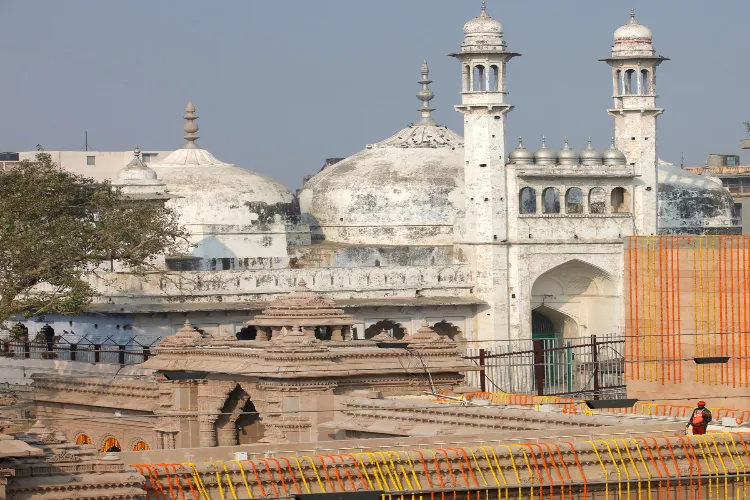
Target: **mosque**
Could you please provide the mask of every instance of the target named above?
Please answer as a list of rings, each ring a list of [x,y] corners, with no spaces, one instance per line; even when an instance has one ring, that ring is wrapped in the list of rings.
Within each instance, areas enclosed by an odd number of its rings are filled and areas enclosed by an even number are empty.
[[[611,53],[602,60],[608,67],[614,103],[606,112],[614,118],[613,143],[599,152],[590,141],[579,153],[567,140],[559,151],[543,139],[535,152],[524,144],[506,145],[505,122],[512,115],[506,76],[512,59],[521,56],[507,47],[501,23],[490,16],[484,4],[479,15],[464,25],[464,39],[454,56],[461,76],[460,100],[455,108],[464,118],[463,136],[434,121],[428,63],[421,67],[419,120],[342,161],[331,161],[305,184],[299,195],[272,179],[221,161],[198,145],[195,105],[187,104],[185,145],[173,152],[141,158],[139,150],[112,182],[134,199],[164,202],[175,209],[192,237],[193,248],[188,254],[163,256],[167,272],[137,277],[122,269],[90,276],[100,294],[85,316],[23,320],[32,336],[43,328],[69,340],[135,337],[145,343],[177,332],[186,321],[211,336],[253,339],[258,332],[252,321],[270,301],[302,286],[326,295],[352,317],[352,338],[367,339],[384,332],[397,338],[416,332],[426,321],[438,334],[455,339],[490,341],[619,333],[623,332],[624,240],[631,236],[666,234],[719,234],[739,231],[732,221],[732,198],[718,180],[659,163],[656,119],[665,111],[657,105],[656,72],[665,59],[654,50],[651,31],[634,18],[615,31]],[[332,332],[322,328],[315,335],[329,339]],[[61,166],[76,170],[73,159]]]

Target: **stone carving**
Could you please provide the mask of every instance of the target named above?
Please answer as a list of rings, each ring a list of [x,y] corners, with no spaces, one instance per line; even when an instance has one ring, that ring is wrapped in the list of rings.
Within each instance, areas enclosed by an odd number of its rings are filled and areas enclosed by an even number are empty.
[[[174,348],[195,346],[207,343],[208,339],[205,337],[186,320],[184,326],[173,335],[169,336],[162,340],[159,346],[161,348]]]

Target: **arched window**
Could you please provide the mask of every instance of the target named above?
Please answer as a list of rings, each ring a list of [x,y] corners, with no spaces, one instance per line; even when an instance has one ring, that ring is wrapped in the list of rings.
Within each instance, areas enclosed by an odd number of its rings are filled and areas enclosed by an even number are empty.
[[[257,328],[254,326],[244,326],[236,335],[237,340],[256,340],[257,336]]]
[[[499,78],[500,74],[499,69],[497,65],[490,66],[489,81],[489,91],[495,92],[499,91]]]
[[[468,64],[463,67],[463,92],[467,92],[471,90],[471,68]]]
[[[637,84],[637,80],[634,79],[635,70],[630,69],[625,72],[625,79],[624,84],[625,94],[630,95],[636,93],[637,89],[635,87]]]
[[[367,328],[364,333],[365,335],[365,339],[368,340],[374,337],[384,331],[395,339],[399,339],[403,338],[406,332],[405,328],[400,324],[390,320],[381,320]]]
[[[78,445],[83,445],[92,444],[92,442],[89,436],[85,434],[80,434],[76,437],[75,444]]]
[[[566,213],[571,214],[578,214],[583,213],[583,196],[582,189],[575,187],[568,189],[566,196]]]
[[[150,448],[146,442],[142,441],[138,441],[134,444],[132,452],[133,451],[146,451],[150,450]]]
[[[537,212],[536,199],[536,192],[534,188],[530,187],[524,187],[519,194],[519,213],[524,214],[534,214]]]
[[[617,70],[616,74],[617,84],[617,95],[623,95],[623,74],[621,70]]]
[[[560,193],[558,189],[553,187],[549,187],[544,190],[542,196],[543,209],[543,213],[548,214],[555,214],[560,213]]]
[[[610,199],[611,205],[611,213],[630,213],[630,198],[629,194],[627,190],[621,187],[618,187],[612,190]]]
[[[102,447],[102,452],[121,452],[121,447],[119,442],[115,437],[110,437],[106,439]]]
[[[452,340],[457,340],[461,333],[461,329],[446,320],[442,320],[431,327],[436,333],[442,337],[446,337]]]
[[[606,192],[601,188],[597,187],[590,190],[589,195],[589,214],[606,214]]]
[[[641,94],[651,94],[651,90],[650,77],[649,71],[645,69],[641,71]]]
[[[485,76],[485,67],[481,65],[474,66],[473,81],[473,91],[486,91]]]

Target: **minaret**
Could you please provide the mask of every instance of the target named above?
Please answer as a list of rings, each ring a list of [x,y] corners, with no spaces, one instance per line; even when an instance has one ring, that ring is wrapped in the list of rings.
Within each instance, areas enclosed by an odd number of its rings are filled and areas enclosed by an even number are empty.
[[[461,241],[470,244],[502,242],[507,240],[507,219],[504,164],[506,164],[504,135],[506,114],[514,108],[505,102],[506,91],[505,78],[507,61],[520,54],[506,52],[502,24],[488,15],[484,1],[480,15],[466,23],[464,27],[465,37],[461,47],[461,52],[450,54],[461,62],[462,72],[462,103],[455,107],[464,117],[465,163],[464,168],[465,190],[465,213],[466,223]]]
[[[465,24],[461,52],[449,54],[459,60],[462,70],[462,103],[455,108],[464,116],[464,178],[465,206],[464,217],[457,222],[456,241],[473,262],[476,281],[474,293],[488,304],[489,308],[478,315],[476,337],[482,339],[509,338],[508,316],[509,296],[507,273],[508,253],[506,163],[504,134],[506,114],[514,108],[506,102],[506,63],[518,54],[506,51],[502,24],[487,14],[486,5],[483,1],[480,15]]]
[[[626,155],[628,165],[634,167],[637,175],[633,192],[636,234],[645,235],[658,234],[658,167],[657,144],[657,117],[665,111],[656,105],[656,68],[667,59],[656,54],[652,42],[652,32],[636,20],[632,9],[630,21],[615,32],[611,56],[601,60],[608,63],[612,69],[614,108],[607,110],[615,119],[615,147]]]

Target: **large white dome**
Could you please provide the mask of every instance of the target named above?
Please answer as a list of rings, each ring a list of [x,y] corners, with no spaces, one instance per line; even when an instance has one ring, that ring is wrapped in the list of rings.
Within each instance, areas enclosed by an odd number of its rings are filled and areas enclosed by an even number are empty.
[[[371,146],[322,171],[307,182],[299,197],[303,219],[329,241],[352,244],[417,245],[430,244],[452,244],[455,213],[463,208],[463,167],[464,153],[462,137],[444,126],[415,124],[384,141]]]
[[[416,96],[423,104],[419,110],[422,116],[421,120],[401,130],[393,136],[326,168],[306,183],[300,195],[300,205],[303,221],[310,225],[315,235],[331,242],[365,245],[436,245],[453,243],[453,227],[456,213],[463,209],[463,164],[464,158],[463,137],[433,121],[429,104],[434,95],[430,89],[429,70],[426,60],[422,65],[421,91]]]
[[[249,225],[256,222],[273,222],[275,215],[292,214],[294,197],[291,191],[281,184],[260,174],[219,161],[209,151],[200,148],[195,144],[198,127],[194,122],[196,118],[194,105],[188,103],[185,128],[187,144],[150,166],[167,186],[168,194],[173,198],[167,203],[178,212],[182,223],[188,226],[195,225]]]

